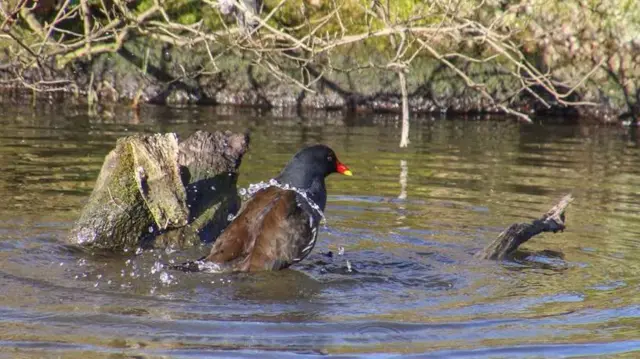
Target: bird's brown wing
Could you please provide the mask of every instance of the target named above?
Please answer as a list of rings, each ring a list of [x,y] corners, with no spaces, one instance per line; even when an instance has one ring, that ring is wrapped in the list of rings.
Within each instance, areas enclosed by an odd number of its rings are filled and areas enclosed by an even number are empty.
[[[313,246],[309,247],[309,242],[315,241],[316,230],[311,228],[310,216],[296,200],[296,192],[275,187],[270,187],[259,192],[244,206],[240,213],[216,241],[210,255],[205,259],[225,266],[231,266],[233,270],[242,271],[274,270],[286,267],[306,256]]]

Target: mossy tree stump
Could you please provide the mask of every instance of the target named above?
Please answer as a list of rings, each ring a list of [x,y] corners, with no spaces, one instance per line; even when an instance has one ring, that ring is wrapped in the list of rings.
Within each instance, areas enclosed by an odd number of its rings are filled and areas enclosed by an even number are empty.
[[[175,134],[136,135],[119,139],[114,150],[107,155],[92,193],[68,239],[73,243],[96,248],[118,250],[145,247],[189,246],[204,240],[212,240],[226,227],[228,215],[237,213],[240,201],[236,190],[237,170],[249,143],[247,135],[217,132],[213,134],[199,131],[180,143]]]

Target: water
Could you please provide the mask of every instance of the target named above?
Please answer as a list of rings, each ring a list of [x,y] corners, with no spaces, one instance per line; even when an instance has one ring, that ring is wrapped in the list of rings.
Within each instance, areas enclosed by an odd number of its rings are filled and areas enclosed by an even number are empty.
[[[233,113],[225,109],[186,109],[144,108],[138,117],[124,109],[110,109],[99,116],[87,116],[85,110],[72,107],[40,108],[5,106],[0,108],[0,197],[0,357],[45,358],[72,357],[113,358],[134,356],[155,357],[314,357],[323,354],[380,358],[397,355],[464,358],[500,357],[635,356],[640,348],[640,260],[640,152],[637,135],[620,128],[554,124],[526,126],[504,121],[421,119],[412,124],[410,148],[397,149],[400,129],[393,117],[348,117],[320,114],[301,120],[294,117],[272,117],[256,112]],[[91,191],[105,155],[114,145],[116,138],[130,134],[174,131],[183,137],[198,129],[252,130],[252,149],[242,161],[240,187],[271,179],[302,145],[320,142],[330,145],[355,176],[329,176],[326,222],[313,253],[292,269],[275,273],[235,274],[184,273],[165,270],[162,264],[197,258],[208,250],[203,247],[186,250],[131,251],[121,255],[91,253],[65,246],[63,241]],[[519,262],[494,262],[475,259],[472,254],[491,241],[506,225],[539,216],[569,191],[577,198],[569,207],[566,232],[533,238]],[[542,250],[562,252],[564,259],[554,256]]]
[[[295,191],[300,201],[305,201],[308,206],[320,217],[321,223],[325,223],[326,219],[323,211],[313,200],[309,198],[306,190],[301,188],[291,187],[285,183],[283,184],[272,178],[268,181],[264,181],[257,183],[250,183],[248,189],[243,188],[239,188],[238,191],[243,201],[248,199],[260,190],[272,187],[277,187],[282,189]],[[313,216],[310,219],[310,226],[313,226]],[[230,218],[233,220],[234,216]]]

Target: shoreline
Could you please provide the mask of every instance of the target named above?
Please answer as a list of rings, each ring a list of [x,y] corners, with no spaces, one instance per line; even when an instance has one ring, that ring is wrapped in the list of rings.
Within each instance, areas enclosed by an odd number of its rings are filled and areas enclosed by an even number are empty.
[[[402,113],[402,96],[396,72],[377,69],[366,69],[343,73],[336,71],[325,74],[321,73],[303,89],[299,84],[284,80],[242,56],[222,55],[218,58],[218,71],[214,74],[203,74],[198,72],[208,60],[195,48],[187,52],[174,48],[169,50],[152,41],[138,40],[130,43],[119,52],[99,55],[90,60],[79,60],[61,69],[55,69],[53,64],[30,68],[23,73],[23,84],[11,79],[17,69],[0,67],[0,102],[19,103],[49,102],[62,104],[77,103],[98,106],[113,104],[136,106],[143,103],[156,105],[179,106],[193,105],[246,107],[287,112],[330,111],[364,113]],[[540,89],[534,94],[519,93],[515,98],[519,84],[492,65],[488,64],[471,70],[478,82],[489,84],[486,90],[495,99],[509,99],[508,107],[534,118],[547,117],[564,117],[572,121],[577,119],[603,123],[625,123],[637,117],[638,105],[613,100],[621,97],[621,90],[616,91],[615,85],[595,84],[591,82],[571,93],[571,101],[594,102],[595,106],[564,106]],[[406,76],[409,110],[414,115],[451,115],[490,116],[503,115],[512,117],[472,88],[436,60],[424,57],[416,59]],[[332,56],[331,62],[337,67],[349,67],[365,49],[356,47]],[[282,67],[292,75],[303,68],[294,63],[282,63]],[[28,82],[39,84],[39,92],[29,88]],[[313,72],[312,64],[304,69]]]

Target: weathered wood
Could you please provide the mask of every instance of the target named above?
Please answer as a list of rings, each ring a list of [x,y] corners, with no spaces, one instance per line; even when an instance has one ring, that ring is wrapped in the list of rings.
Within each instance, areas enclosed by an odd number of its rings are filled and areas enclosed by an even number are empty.
[[[540,218],[530,223],[519,223],[513,224],[500,234],[497,239],[475,255],[477,258],[487,259],[500,260],[508,257],[514,253],[520,245],[524,243],[534,236],[543,232],[552,232],[563,231],[565,228],[565,211],[568,205],[573,199],[572,195],[568,194],[561,199],[558,203]]]
[[[115,149],[107,155],[94,189],[70,235],[70,242],[77,244],[106,249],[119,250],[142,246],[146,247],[185,246],[199,242],[204,233],[214,238],[225,228],[227,215],[237,212],[239,200],[236,189],[237,169],[248,145],[248,137],[240,134],[220,133],[211,134],[199,131],[180,144],[175,134],[138,135],[119,139]]]
[[[235,215],[240,207],[241,200],[238,194],[236,185],[238,176],[237,171],[241,162],[241,158],[248,146],[249,139],[247,135],[216,132],[212,134],[204,131],[198,131],[181,143],[178,160],[180,166],[182,179],[186,189],[188,207],[190,212],[189,219],[189,225],[163,234],[156,239],[156,246],[162,246],[175,245],[184,247],[204,241],[213,241],[228,224],[229,215]]]
[[[188,211],[186,203],[187,196],[183,186],[178,167],[176,164],[178,159],[178,140],[174,133],[165,135],[139,136],[130,137],[131,154],[133,155],[134,177],[139,192],[154,220],[154,224],[161,230],[180,227],[186,225],[188,221]]]

